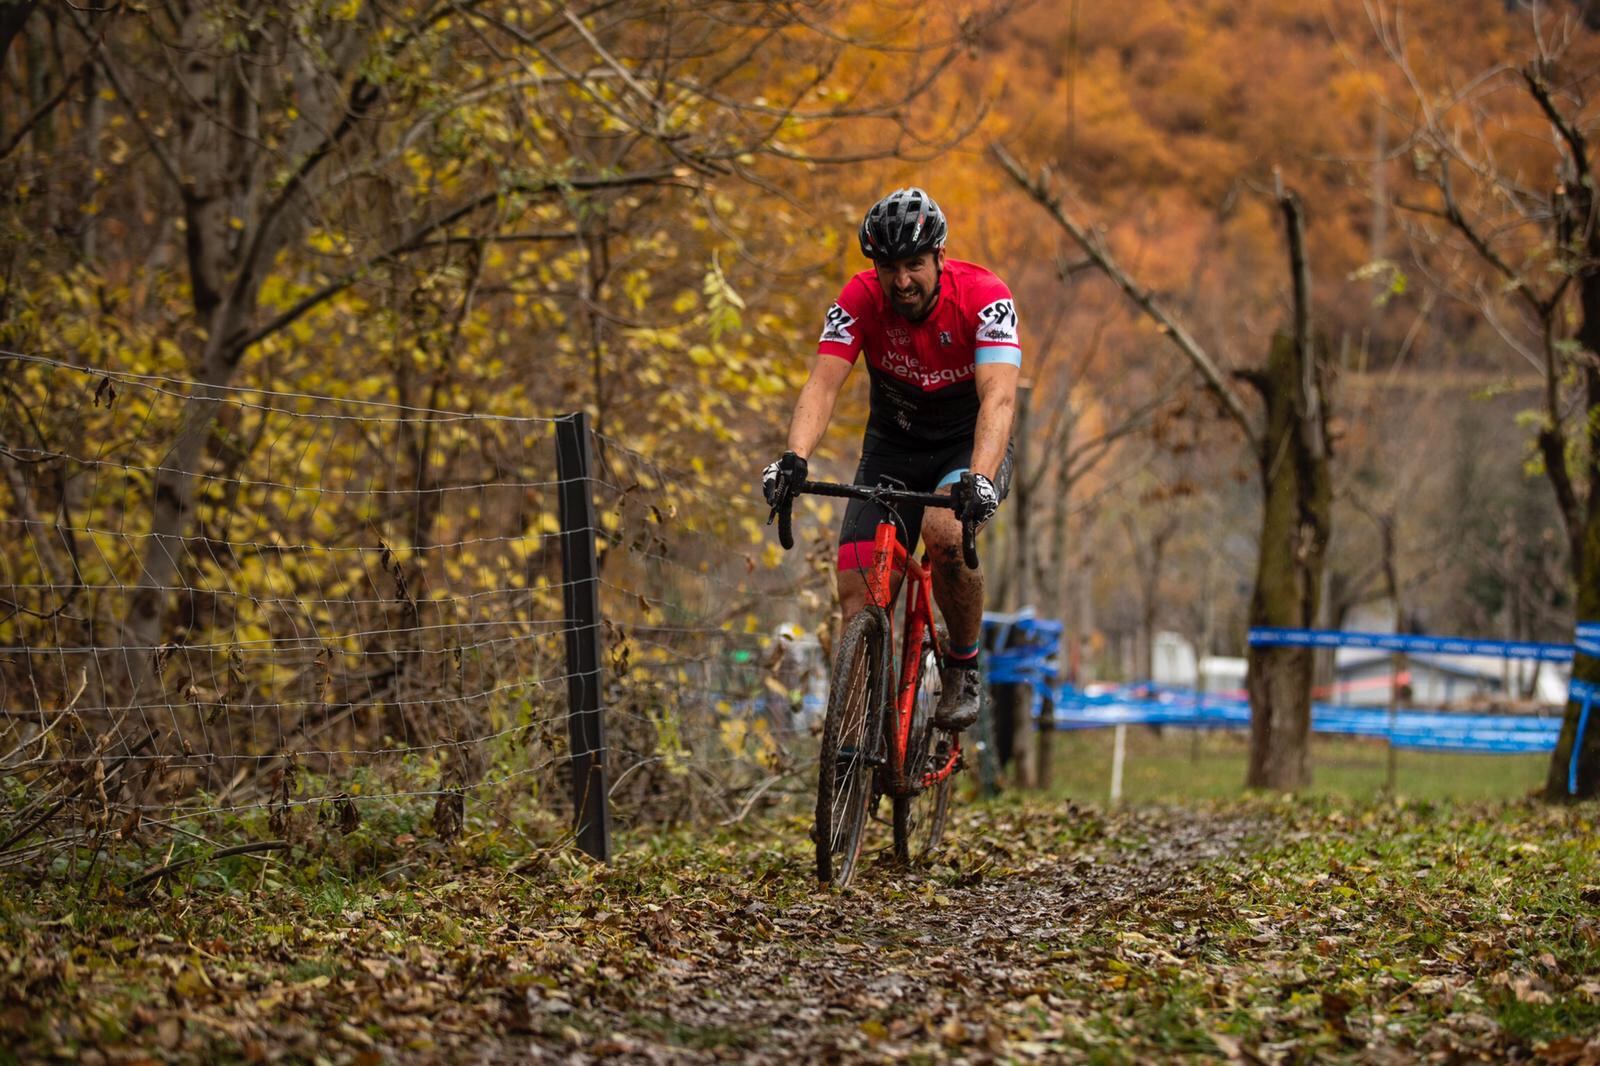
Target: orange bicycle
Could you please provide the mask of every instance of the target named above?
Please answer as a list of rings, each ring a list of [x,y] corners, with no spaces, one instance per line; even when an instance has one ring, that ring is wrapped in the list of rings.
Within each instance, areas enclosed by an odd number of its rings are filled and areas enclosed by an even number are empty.
[[[932,616],[932,584],[926,553],[919,563],[899,541],[895,521],[881,521],[875,529],[873,564],[866,572],[869,604],[846,624],[836,650],[820,757],[815,831],[817,877],[821,882],[847,885],[853,877],[861,854],[865,827],[883,795],[891,797],[894,855],[899,862],[919,861],[940,844],[954,775],[964,765],[959,735],[934,727],[943,647]],[[892,516],[895,505],[954,509],[952,496],[879,487],[803,481],[793,493],[864,499],[883,503]],[[901,622],[900,656],[896,659],[892,618],[896,610],[892,573],[903,570],[909,590]],[[790,503],[773,510],[779,521],[779,540],[786,549],[793,546]],[[963,556],[968,567],[976,568],[975,526],[963,522]]]

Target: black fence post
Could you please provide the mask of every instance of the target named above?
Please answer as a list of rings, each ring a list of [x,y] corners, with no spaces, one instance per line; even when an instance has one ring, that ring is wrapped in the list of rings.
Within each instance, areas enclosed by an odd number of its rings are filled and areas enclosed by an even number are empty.
[[[582,412],[556,420],[557,469],[560,482],[559,508],[566,631],[566,657],[569,697],[568,727],[574,801],[576,842],[585,852],[602,861],[609,860],[610,828],[603,720],[600,702],[600,625],[594,507],[590,477],[590,418]]]

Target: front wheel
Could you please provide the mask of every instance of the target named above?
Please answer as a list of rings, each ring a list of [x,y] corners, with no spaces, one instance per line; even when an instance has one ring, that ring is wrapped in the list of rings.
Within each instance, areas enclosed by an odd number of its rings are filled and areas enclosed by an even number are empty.
[[[817,877],[824,884],[847,885],[853,876],[861,853],[863,832],[872,800],[875,769],[881,763],[884,661],[887,619],[881,608],[869,607],[849,621],[838,645],[820,756],[815,831]]]
[[[947,816],[953,774],[925,788],[919,788],[922,775],[944,766],[953,750],[954,736],[933,726],[932,720],[941,692],[940,677],[935,649],[930,641],[924,646],[906,753],[906,785],[918,789],[910,794],[895,796],[893,803],[894,848],[897,862],[923,861],[940,845]]]

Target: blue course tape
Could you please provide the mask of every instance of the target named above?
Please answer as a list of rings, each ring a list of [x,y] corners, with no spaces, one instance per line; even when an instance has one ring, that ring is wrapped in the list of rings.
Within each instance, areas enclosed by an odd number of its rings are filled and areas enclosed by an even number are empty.
[[[1390,715],[1386,708],[1316,704],[1313,709],[1312,729],[1318,733],[1388,738],[1395,747],[1416,750],[1498,753],[1549,752],[1555,748],[1563,720],[1560,715],[1515,715],[1406,710]],[[1251,718],[1247,701],[1235,697],[1207,696],[1202,700],[1191,691],[1149,686],[1126,686],[1101,695],[1088,696],[1072,686],[1063,686],[1056,691],[1054,727],[1065,730],[1128,724],[1152,724],[1209,728],[1245,728]]]
[[[1578,623],[1576,634],[1576,646],[1579,653],[1594,658],[1600,658],[1600,622]]]
[[[1377,633],[1316,630],[1276,627],[1252,627],[1249,632],[1250,646],[1291,646],[1368,648],[1399,652],[1476,655],[1566,663],[1573,658],[1574,647],[1568,645]]]
[[[1570,698],[1575,699],[1581,698],[1583,702],[1570,754],[1568,780],[1569,795],[1576,795],[1578,791],[1578,772],[1584,737],[1590,714],[1596,695],[1596,686],[1574,679],[1571,684]]]

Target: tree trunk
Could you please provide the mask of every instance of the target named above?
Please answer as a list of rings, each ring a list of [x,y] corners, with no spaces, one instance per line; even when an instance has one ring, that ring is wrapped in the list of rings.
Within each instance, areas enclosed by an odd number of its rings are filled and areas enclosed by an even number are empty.
[[[1600,700],[1591,707],[1578,759],[1575,790],[1571,789],[1572,752],[1582,709],[1581,701],[1569,701],[1560,735],[1548,769],[1544,795],[1549,800],[1586,799],[1600,795]],[[1581,555],[1576,562],[1576,615],[1579,622],[1600,623],[1600,520],[1591,499]],[[1575,658],[1573,678],[1600,687],[1600,658],[1579,653]],[[1599,417],[1600,405],[1591,410],[1591,419]]]
[[[1034,595],[1031,580],[1031,553],[1029,515],[1034,505],[1032,492],[1033,474],[1030,463],[1029,444],[1029,417],[1032,395],[1031,387],[1022,384],[1017,390],[1016,419],[1013,435],[1014,444],[1012,482],[1015,499],[1008,512],[1012,528],[1012,556],[1009,562],[1012,576],[1009,582],[1012,594],[1011,609],[1019,610],[1033,603]]]
[[[10,45],[20,33],[24,25],[37,6],[37,0],[0,0],[0,61],[4,60],[9,51]],[[4,132],[4,126],[0,124],[0,133]]]
[[[1303,384],[1316,377],[1316,367],[1304,367],[1307,351],[1286,334],[1275,337],[1263,381],[1268,419],[1260,459],[1264,498],[1263,520],[1256,583],[1250,614],[1251,626],[1312,628],[1317,621],[1332,504],[1330,456],[1321,404],[1308,405],[1300,401]],[[1251,742],[1247,786],[1295,791],[1310,784],[1311,684],[1314,657],[1311,649],[1298,647],[1252,647],[1249,653],[1248,686],[1251,709]]]
[[[1059,438],[1063,444],[1057,448],[1055,490],[1051,495],[1048,542],[1054,567],[1053,581],[1049,590],[1042,590],[1047,598],[1047,616],[1067,620],[1071,611],[1071,588],[1075,579],[1070,564],[1071,556],[1068,525],[1069,504],[1073,485],[1072,468],[1067,456],[1065,444],[1073,439],[1077,418],[1070,406],[1070,393],[1062,400],[1068,407],[1065,417],[1065,424]],[[1068,630],[1075,628],[1069,623]]]
[[[235,335],[242,325],[239,316],[226,310],[212,317],[212,328],[193,369],[197,388],[185,405],[175,440],[156,477],[149,539],[141,560],[140,577],[130,600],[124,625],[120,660],[122,676],[108,679],[114,690],[125,686],[127,701],[138,704],[144,682],[150,679],[154,651],[162,641],[164,619],[178,581],[180,561],[194,556],[189,544],[197,476],[201,470],[205,448],[242,352],[225,346],[221,338]]]
[[[1571,551],[1571,567],[1575,584],[1576,622],[1600,624],[1600,364],[1600,235],[1592,226],[1594,188],[1586,179],[1573,190],[1571,209],[1579,213],[1574,220],[1574,231],[1586,233],[1586,263],[1579,293],[1583,319],[1575,336],[1588,358],[1579,364],[1587,417],[1576,424],[1573,433],[1582,439],[1583,457],[1564,494],[1555,477],[1556,471],[1546,466],[1559,500],[1567,496],[1564,508]],[[1569,700],[1561,733],[1547,773],[1545,796],[1550,799],[1584,799],[1600,794],[1600,707],[1591,706],[1575,769],[1572,754],[1583,706],[1580,701]],[[1600,686],[1600,658],[1580,653],[1574,658],[1573,679]]]

